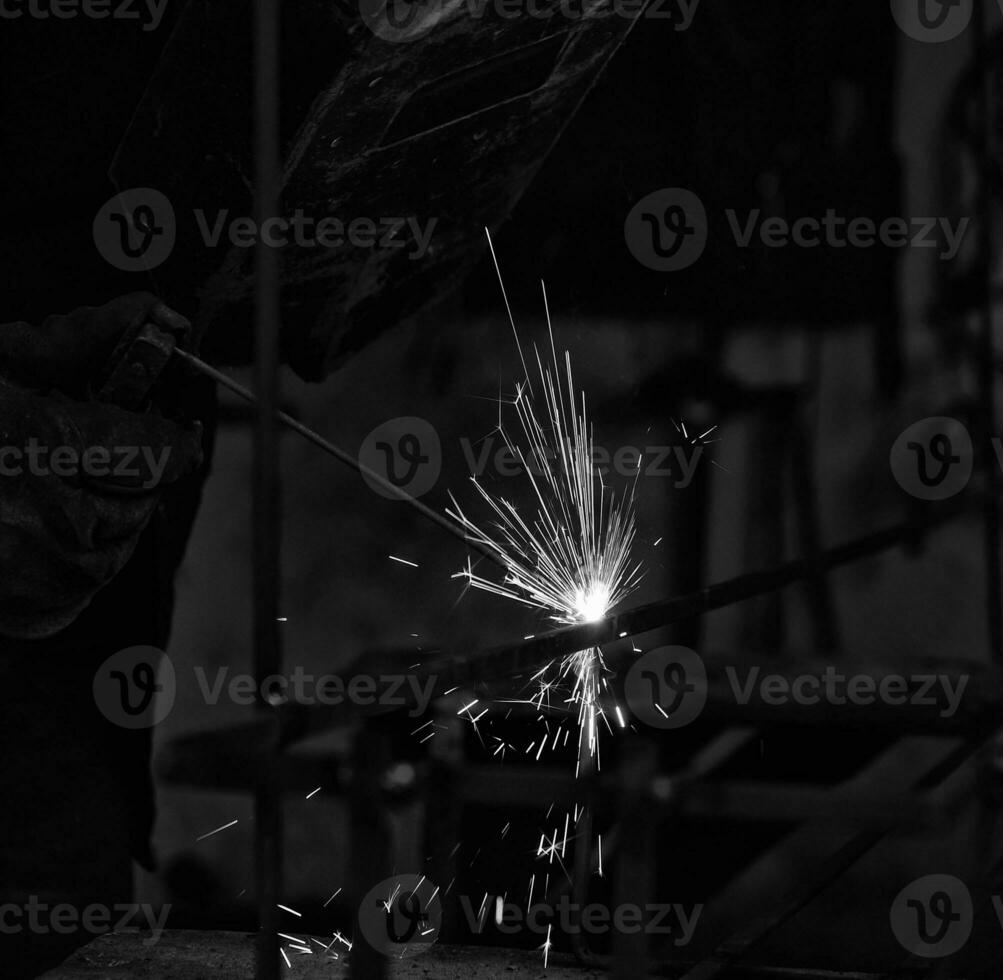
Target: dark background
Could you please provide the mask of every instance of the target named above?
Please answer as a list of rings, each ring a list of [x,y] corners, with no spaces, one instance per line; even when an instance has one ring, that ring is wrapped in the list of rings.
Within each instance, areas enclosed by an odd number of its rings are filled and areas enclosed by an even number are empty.
[[[631,606],[793,558],[805,551],[797,507],[808,498],[822,547],[886,525],[916,507],[888,471],[888,450],[902,429],[926,417],[970,411],[976,365],[968,341],[981,287],[962,260],[947,270],[929,250],[737,249],[719,219],[725,208],[794,217],[826,211],[867,217],[979,214],[965,139],[973,49],[971,30],[944,44],[920,44],[898,31],[884,2],[746,3],[703,0],[688,32],[670,22],[644,21],[631,33],[494,240],[525,350],[547,338],[538,281],[546,282],[557,347],[569,350],[602,446],[680,444],[677,422],[718,431],[693,484],[643,479],[638,486],[638,555],[647,572]],[[283,636],[288,667],[343,671],[370,651],[392,648],[418,660],[432,650],[472,653],[546,628],[540,617],[488,595],[466,594],[451,577],[466,561],[463,549],[292,436],[284,437]],[[109,155],[130,118],[158,43],[129,26],[80,23],[89,40],[21,22],[4,26],[1,97],[20,114],[2,130],[4,235],[5,319],[33,319],[151,285],[149,277],[115,273],[95,253],[89,222],[110,194]],[[644,650],[665,638],[758,664],[823,657],[864,670],[878,660],[988,660],[981,525],[973,518],[932,535],[921,552],[897,550],[834,574],[827,616],[803,588],[728,609],[644,641]],[[476,240],[477,265],[459,289],[445,289],[434,311],[389,328],[319,387],[285,373],[284,398],[293,413],[352,452],[386,419],[415,415],[434,425],[443,446],[443,474],[423,501],[442,511],[450,491],[471,502],[464,449],[492,434],[499,391],[509,394],[520,376],[519,360],[485,244]],[[168,651],[180,677],[177,705],[154,735],[159,748],[181,733],[225,727],[245,717],[235,705],[206,706],[191,679],[193,667],[251,669],[251,415],[225,394],[212,474],[178,580],[174,633]],[[973,848],[974,804],[938,835],[892,837],[756,954],[777,965],[880,970],[903,958],[887,926],[889,901],[911,880],[938,870],[964,875],[988,859]],[[686,956],[703,954],[841,840],[833,826],[754,820],[667,824],[655,865],[660,889],[676,903],[707,902],[709,926]],[[162,867],[138,879],[139,900],[173,903],[172,926],[243,929],[253,923],[252,802],[247,794],[201,792],[163,783],[155,840]],[[832,785],[859,773],[878,786],[889,772],[921,771],[943,746],[925,739],[870,740],[838,730],[805,735],[777,725],[738,761],[740,778]],[[344,803],[327,786],[319,796],[288,799],[287,904],[307,912],[298,929],[322,932],[346,926],[354,911],[342,902],[322,903],[345,883],[349,851]],[[545,799],[538,808],[471,805],[462,821],[459,895],[521,894],[538,865],[532,849],[556,821]],[[652,273],[633,258],[624,241],[624,219],[637,200],[663,186],[696,191],[712,216],[708,249],[696,265],[679,273]],[[493,736],[524,745],[537,727],[493,714],[465,743],[472,760],[505,767],[491,752]],[[415,800],[397,812],[395,868],[419,871],[424,859],[422,804]],[[713,731],[699,726],[658,744],[666,772],[683,762]],[[309,742],[303,751],[319,759],[346,752],[346,733]],[[414,762],[423,758],[404,726],[397,751]],[[605,766],[615,772],[626,742],[611,736]],[[238,826],[200,843],[196,838],[235,818]],[[570,755],[540,763],[564,773],[574,763]],[[598,824],[612,821],[613,800],[600,800]],[[504,942],[489,931],[481,940],[456,932],[450,940]],[[419,563],[416,570],[388,560],[390,554]]]

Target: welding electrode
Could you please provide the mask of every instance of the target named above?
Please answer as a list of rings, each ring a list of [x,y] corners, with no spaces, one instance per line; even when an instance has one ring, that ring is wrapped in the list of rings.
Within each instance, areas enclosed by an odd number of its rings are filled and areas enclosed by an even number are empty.
[[[378,485],[388,493],[410,505],[427,519],[460,540],[500,567],[505,567],[494,553],[469,537],[462,529],[377,473],[352,456],[285,412],[277,411],[276,416],[279,421],[343,464],[350,467],[370,481]],[[231,378],[194,355],[180,348],[175,348],[174,353],[193,368],[256,407],[260,402],[254,393]]]

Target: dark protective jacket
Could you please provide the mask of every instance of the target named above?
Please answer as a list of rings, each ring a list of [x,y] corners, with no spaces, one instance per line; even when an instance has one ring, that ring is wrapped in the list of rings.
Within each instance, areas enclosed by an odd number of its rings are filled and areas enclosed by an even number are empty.
[[[115,651],[135,645],[166,646],[173,602],[173,577],[184,553],[206,472],[205,468],[166,494],[126,568],[64,633],[47,640],[0,640],[0,900],[23,901],[26,896],[116,902],[130,899],[130,854],[149,868],[153,799],[149,768],[151,732],[119,729],[100,715],[90,691],[96,667]],[[142,18],[89,19],[79,8],[71,19],[33,17],[27,3],[7,2],[0,34],[0,216],[0,262],[5,274],[0,320],[39,323],[48,315],[101,304],[138,287],[136,281],[108,266],[93,244],[91,227],[95,214],[113,192],[108,166],[182,3],[165,0],[154,28],[147,4],[112,1],[109,10],[142,14]],[[5,936],[0,969],[5,977],[28,976],[66,954],[59,944],[25,931],[21,936]],[[201,412],[211,432],[214,392],[206,388]],[[18,575],[18,569],[2,568],[0,575]]]

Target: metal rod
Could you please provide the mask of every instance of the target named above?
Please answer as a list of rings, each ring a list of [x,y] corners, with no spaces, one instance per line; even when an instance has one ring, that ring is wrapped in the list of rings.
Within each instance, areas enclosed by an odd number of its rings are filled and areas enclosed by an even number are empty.
[[[759,730],[752,728],[735,728],[726,730],[700,749],[684,768],[667,777],[673,789],[672,798],[668,801],[661,799],[656,801],[655,808],[663,812],[667,805],[675,812],[681,812],[685,804],[687,790],[694,784],[704,780],[732,760],[733,756],[753,740],[759,737]],[[576,891],[575,901],[580,908],[587,904],[587,892],[578,891],[583,870],[594,873],[598,866],[589,847],[586,852],[590,859],[585,869],[579,868],[578,849],[583,844],[580,838],[576,845],[575,880],[570,884],[565,880],[556,885],[548,897],[552,907],[556,907],[558,900],[573,886]],[[572,950],[579,962],[594,969],[610,970],[613,960],[612,956],[593,953],[581,930],[572,937]],[[629,833],[625,833],[622,825],[618,820],[606,833],[604,849],[605,857],[617,859],[624,840],[629,840]],[[591,842],[591,823],[584,842]]]
[[[562,655],[618,639],[626,639],[742,600],[765,590],[782,588],[812,573],[821,564],[828,569],[879,553],[972,509],[978,498],[971,496],[933,513],[920,523],[909,522],[868,535],[820,555],[816,561],[793,562],[778,568],[727,580],[699,591],[633,609],[594,624],[567,628],[529,641],[506,645],[472,656],[442,656],[407,672],[419,681],[433,680],[432,697],[450,688],[475,685],[539,670]],[[285,704],[282,710],[282,740],[285,747],[307,736],[348,724],[362,716],[416,707],[419,702],[408,685],[399,693],[399,703],[392,707],[347,703],[336,706]],[[171,741],[170,750],[182,766],[184,758],[225,758],[235,765],[237,759],[251,758],[257,766],[265,727],[258,720],[231,729],[186,736]],[[973,692],[975,703],[956,726],[959,732],[998,726],[1003,716],[1003,702],[987,679],[996,676],[991,670]],[[887,712],[873,716],[875,729],[886,727],[884,718],[899,728],[916,713],[913,706],[906,713]],[[916,725],[915,730],[943,731],[947,726],[935,705],[936,725]],[[733,702],[729,708],[732,723],[737,721]],[[864,711],[861,722],[872,716]],[[770,709],[775,721],[777,709]]]
[[[732,972],[734,965],[761,944],[892,832],[898,824],[897,819],[890,819],[885,826],[867,829],[857,834],[820,864],[810,869],[799,884],[780,900],[776,906],[765,913],[757,916],[745,927],[719,945],[709,957],[686,973],[681,980],[712,980]],[[912,785],[916,793],[927,791],[937,786],[965,763],[977,750],[982,741],[974,740],[963,743]]]
[[[627,901],[637,902],[637,908],[648,909],[656,889],[654,856],[657,850],[658,815],[650,804],[650,786],[658,770],[658,754],[656,743],[632,733],[618,768],[619,786],[615,797],[621,831],[620,845],[613,875],[613,898],[617,907],[624,908]],[[612,939],[611,980],[634,980],[650,976],[647,969],[650,937],[646,928],[635,930],[615,929]]]
[[[633,608],[596,622],[572,626],[524,641],[509,644],[472,656],[443,656],[431,659],[410,671],[419,682],[432,681],[432,697],[454,687],[475,685],[533,673],[577,651],[616,642],[688,620],[753,597],[775,591],[819,573],[880,553],[897,544],[907,542],[971,509],[975,496],[969,495],[928,513],[923,520],[904,522],[854,540],[810,558],[793,561],[765,571],[744,575],[680,596]],[[351,718],[415,707],[418,699],[411,690],[403,690],[394,708],[378,705],[366,707],[353,703],[309,706],[287,705],[285,737],[290,740],[348,723]]]
[[[994,432],[996,419],[994,312],[993,280],[995,267],[992,222],[992,184],[995,178],[993,161],[994,143],[992,128],[994,105],[992,86],[993,73],[987,35],[987,4],[982,0],[975,9],[973,39],[978,81],[978,113],[981,124],[980,156],[981,162],[979,209],[982,213],[979,250],[983,268],[985,294],[980,315],[980,327],[978,339],[978,381],[980,392],[980,430],[983,447],[982,463],[988,491],[984,506],[987,626],[991,658],[1003,661],[1003,580],[1000,563],[1001,536],[998,491],[1000,484],[1000,475],[994,454],[987,450]]]
[[[255,421],[253,473],[254,565],[254,668],[260,691],[263,680],[281,673],[282,655],[278,622],[281,556],[281,498],[277,420],[281,279],[280,253],[275,248],[259,247],[255,255],[255,376],[258,409]],[[267,738],[255,792],[255,849],[259,932],[255,973],[258,980],[277,980],[281,976],[279,907],[282,886],[283,802],[279,761],[279,726],[276,719],[273,737]],[[280,181],[279,90],[279,0],[254,0],[254,117],[255,211],[259,227],[279,212]],[[259,713],[276,716],[265,691],[257,706]]]
[[[288,414],[275,408],[274,417],[317,447],[379,486],[393,496],[409,505],[424,517],[504,570],[504,564],[496,554],[468,536],[457,524],[423,504],[405,491],[362,463],[350,454]],[[174,353],[196,370],[205,375],[252,405],[258,406],[259,402],[254,393],[227,375],[187,351],[176,349]]]
[[[582,928],[581,912],[588,904],[590,882],[595,864],[593,857],[593,833],[594,827],[593,810],[597,796],[597,773],[594,755],[589,746],[587,738],[579,740],[578,755],[578,777],[576,781],[577,798],[575,802],[576,807],[580,804],[582,809],[575,827],[574,856],[571,885],[573,895],[574,927],[571,937],[572,950],[579,962],[590,963],[595,959],[589,944],[588,930]]]
[[[743,575],[688,594],[637,607],[596,622],[569,627],[520,643],[495,650],[459,663],[447,659],[423,665],[423,671],[452,668],[451,685],[503,678],[527,670],[537,670],[549,661],[577,651],[614,642],[703,615],[708,612],[774,591],[803,580],[823,570],[835,568],[885,551],[957,516],[960,508],[956,505],[929,513],[924,520],[905,522],[858,538],[813,557],[792,561],[768,570]]]

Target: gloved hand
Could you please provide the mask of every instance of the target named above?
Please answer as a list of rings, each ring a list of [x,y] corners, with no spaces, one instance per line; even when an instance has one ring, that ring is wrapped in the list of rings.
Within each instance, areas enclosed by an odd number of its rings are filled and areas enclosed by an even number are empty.
[[[31,640],[53,635],[68,627],[92,600],[93,596],[125,567],[164,490],[202,465],[201,426],[185,427],[151,414],[139,415],[84,399],[90,381],[107,359],[122,333],[140,321],[179,317],[148,294],[133,294],[98,308],[83,308],[63,317],[49,317],[39,329],[19,322],[0,326],[0,634]]]

